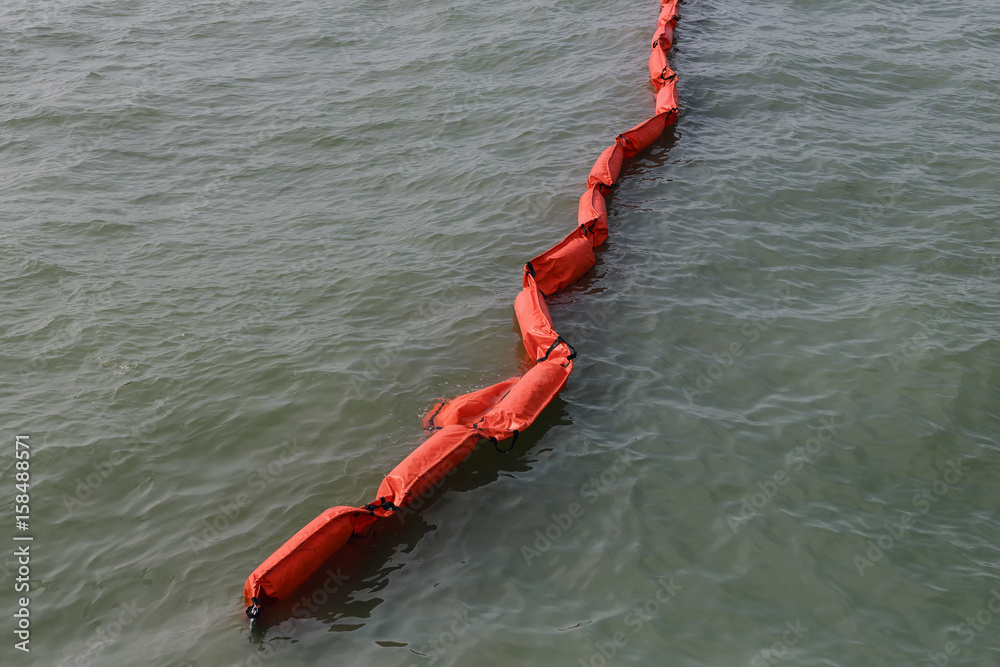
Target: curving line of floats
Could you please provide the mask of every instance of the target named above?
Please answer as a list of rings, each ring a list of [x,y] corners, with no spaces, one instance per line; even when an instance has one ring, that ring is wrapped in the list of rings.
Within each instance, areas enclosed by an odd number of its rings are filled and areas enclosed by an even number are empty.
[[[652,145],[678,117],[677,77],[667,60],[679,16],[677,12],[679,0],[660,0],[661,8],[649,59],[649,76],[656,94],[655,115],[616,137],[615,142],[601,153],[590,173],[578,208],[578,226],[556,245],[525,263],[521,291],[515,300],[514,308],[525,348],[534,364],[524,375],[436,404],[422,421],[433,433],[383,479],[374,502],[362,507],[337,506],[326,510],[294,535],[252,572],[245,584],[248,617],[255,618],[262,607],[286,599],[347,543],[369,536],[376,522],[406,509],[437,484],[471,453],[481,438],[497,443],[518,437],[565,386],[573,367],[575,351],[555,330],[545,299],[582,278],[595,265],[594,249],[604,243],[608,234],[606,199],[618,179],[624,161]]]

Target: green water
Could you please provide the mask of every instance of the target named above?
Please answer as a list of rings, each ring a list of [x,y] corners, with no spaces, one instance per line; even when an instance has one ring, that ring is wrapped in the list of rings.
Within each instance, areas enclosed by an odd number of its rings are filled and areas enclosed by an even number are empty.
[[[508,454],[479,450],[420,515],[371,550],[369,566],[347,580],[323,574],[254,635],[243,613],[243,580],[262,560],[326,507],[370,502],[382,477],[424,438],[419,418],[434,402],[517,374],[524,363],[512,310],[523,263],[571,230],[589,166],[613,137],[653,112],[645,65],[657,3],[344,2],[12,0],[0,7],[0,338],[4,549],[0,553],[0,662],[5,665],[534,665],[817,665],[1000,665],[999,591],[1000,355],[999,115],[1000,16],[989,0],[687,2],[672,57],[684,109],[675,129],[627,168],[610,204],[611,236],[592,274],[549,302],[558,330],[580,353],[568,387]],[[30,654],[15,650],[17,546],[30,542]],[[30,435],[30,527],[19,532],[15,519],[15,435]]]

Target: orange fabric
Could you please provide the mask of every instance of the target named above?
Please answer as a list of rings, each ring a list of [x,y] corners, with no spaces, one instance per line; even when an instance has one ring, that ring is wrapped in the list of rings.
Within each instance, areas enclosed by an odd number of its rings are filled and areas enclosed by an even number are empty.
[[[572,370],[575,353],[556,333],[545,297],[563,289],[585,275],[595,264],[594,248],[604,243],[609,232],[606,196],[621,174],[622,164],[653,144],[678,117],[677,78],[667,60],[677,22],[679,0],[662,0],[648,64],[651,84],[656,92],[655,115],[616,137],[615,143],[603,151],[592,168],[578,210],[578,227],[561,241],[526,264],[521,293],[516,297],[514,306],[524,345],[534,365],[524,375],[436,404],[424,419],[424,426],[438,429],[385,477],[378,490],[378,501],[363,508],[341,506],[328,509],[289,539],[251,574],[245,585],[245,596],[263,605],[287,598],[335,553],[371,534],[375,521],[409,505],[441,480],[472,452],[481,436],[499,440],[515,436],[534,422],[544,408],[562,391]]]
[[[659,51],[665,55],[669,52],[672,47],[673,38],[676,21],[671,17],[661,16],[661,22],[653,36],[652,48]]]
[[[662,3],[661,9],[658,19],[656,31],[654,33],[654,42],[658,42],[659,46],[665,52],[669,52],[673,45],[673,37],[680,15],[678,14],[679,6],[679,0],[673,0],[671,1]]]
[[[620,145],[617,142],[603,151],[593,166],[587,181],[587,189],[599,183],[609,190],[617,181],[622,165],[624,153]]]
[[[674,74],[668,63],[667,55],[672,46],[674,30],[676,26],[678,17],[676,13],[678,2],[663,3],[656,30],[652,40],[652,51],[648,65],[651,82],[655,90],[659,91],[666,81],[670,79]]]
[[[454,424],[470,425],[478,421],[520,378],[515,377],[497,384],[448,400],[441,401],[433,406],[423,419],[423,427],[428,428],[439,428]]]
[[[564,387],[572,368],[572,361],[567,359],[569,351],[563,343],[558,346],[565,349],[530,369],[500,402],[477,424],[477,428],[486,435],[501,440],[512,437],[515,431],[520,432],[529,426],[539,414]]]
[[[593,247],[598,247],[606,241],[608,234],[608,217],[605,197],[598,184],[587,189],[581,197],[578,209],[578,224],[590,231]]]
[[[250,575],[245,584],[245,597],[249,600],[257,597],[262,604],[285,599],[292,593],[355,534],[356,528],[366,528],[374,519],[366,511],[354,507],[338,506],[325,511],[299,531],[267,559]]]
[[[523,288],[529,285],[528,278],[532,276],[539,290],[547,296],[560,291],[578,280],[592,268],[596,261],[593,251],[594,245],[584,227],[578,227],[558,244],[530,261],[526,266],[523,281]]]
[[[400,508],[406,507],[417,497],[439,482],[453,469],[472,452],[482,434],[470,427],[458,425],[448,425],[436,432],[419,446],[389,473],[382,482],[376,495],[388,499]]]
[[[544,356],[546,352],[559,336],[555,331],[551,316],[544,298],[536,286],[533,276],[525,276],[525,280],[529,283],[516,297],[514,305],[515,312],[522,336],[522,340],[529,357],[535,361]]]
[[[653,144],[662,135],[667,123],[667,113],[657,113],[657,114],[627,131],[619,135],[618,140],[622,146],[625,159],[630,159]]]
[[[658,46],[654,46],[648,65],[651,83],[656,91],[662,88],[665,77],[665,71],[670,69],[666,55]]]
[[[678,98],[676,86],[676,78],[663,86],[657,94],[656,99],[656,114],[676,111],[678,107]],[[673,122],[671,119],[668,124]]]

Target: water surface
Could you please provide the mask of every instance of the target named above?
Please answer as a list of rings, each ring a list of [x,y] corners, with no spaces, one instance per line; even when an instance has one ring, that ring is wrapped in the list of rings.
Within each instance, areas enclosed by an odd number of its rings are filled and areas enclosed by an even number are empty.
[[[243,580],[281,543],[328,506],[369,502],[382,477],[424,438],[418,417],[438,398],[476,389],[518,373],[524,362],[511,312],[523,263],[571,230],[589,167],[606,144],[653,111],[645,67],[656,2],[328,2],[13,0],[0,8],[0,200],[3,475],[11,499],[14,434],[31,436],[32,653],[16,652],[7,627],[4,664],[91,665],[664,665],[993,665],[1000,659],[1000,624],[988,606],[1000,583],[997,506],[1000,329],[998,16],[989,1],[692,0],[685,5],[672,58],[684,108],[675,130],[627,168],[611,202],[611,237],[591,275],[550,302],[557,327],[581,355],[566,390],[507,455],[477,451],[430,507],[372,553],[372,565],[347,583],[317,580],[297,609],[251,636],[242,608]],[[14,610],[12,556],[0,557],[8,623]]]

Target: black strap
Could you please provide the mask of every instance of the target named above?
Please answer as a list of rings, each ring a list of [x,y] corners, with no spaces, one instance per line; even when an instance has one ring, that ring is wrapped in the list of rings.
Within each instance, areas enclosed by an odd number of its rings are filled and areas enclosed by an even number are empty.
[[[370,503],[364,506],[363,509],[368,511],[372,515],[374,515],[374,509],[386,509],[392,511],[398,511],[400,508],[396,506],[391,502],[387,501],[385,497],[379,497],[377,503]]]
[[[529,260],[525,265],[525,273],[533,277],[535,276],[535,270],[531,262]]]
[[[252,597],[251,600],[252,604],[246,610],[246,614],[248,618],[253,619],[258,617],[260,613],[260,608],[259,599],[256,597]]]
[[[428,420],[429,428],[433,429],[437,427],[434,426],[434,418],[436,417],[449,401],[442,400],[438,408],[434,413]]]
[[[665,66],[659,75],[664,82],[668,82],[672,80],[677,78],[676,73],[673,73],[669,76],[665,77],[664,74],[668,70],[668,66]]]
[[[499,440],[496,438],[491,436],[489,438],[493,443],[496,450],[501,453],[509,453],[513,448],[519,435],[519,431],[515,429],[511,431],[513,435],[512,437],[510,446],[505,449],[501,449],[499,446]]]
[[[571,354],[566,359],[571,360],[576,357],[576,352],[574,348],[559,335],[547,350],[544,356],[539,358],[536,363],[540,363],[547,360],[556,347],[561,343],[566,345],[571,350]]]

